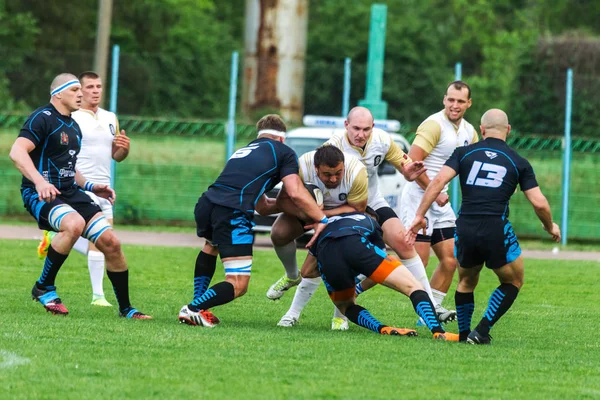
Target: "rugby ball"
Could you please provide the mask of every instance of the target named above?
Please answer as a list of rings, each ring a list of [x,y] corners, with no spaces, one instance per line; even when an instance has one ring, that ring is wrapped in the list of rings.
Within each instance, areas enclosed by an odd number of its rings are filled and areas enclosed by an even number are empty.
[[[323,202],[323,194],[319,187],[318,186],[311,183],[305,183],[305,187],[311,195],[316,202],[319,207],[322,206]]]

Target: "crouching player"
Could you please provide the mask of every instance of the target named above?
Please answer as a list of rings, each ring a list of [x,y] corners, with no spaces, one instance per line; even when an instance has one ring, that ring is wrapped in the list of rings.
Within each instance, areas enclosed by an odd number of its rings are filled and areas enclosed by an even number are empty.
[[[318,238],[313,238],[309,244],[310,257],[316,257],[319,272],[330,296],[335,305],[351,322],[380,334],[388,335],[417,336],[417,331],[410,329],[396,328],[385,325],[372,316],[370,312],[355,302],[355,278],[362,273],[374,282],[395,290],[409,297],[416,312],[424,321],[433,334],[433,338],[448,341],[458,341],[458,334],[445,332],[434,310],[433,303],[421,284],[413,276],[404,265],[388,256],[384,250],[385,246],[382,229],[376,221],[365,214],[359,213],[348,213],[329,218],[329,223]]]

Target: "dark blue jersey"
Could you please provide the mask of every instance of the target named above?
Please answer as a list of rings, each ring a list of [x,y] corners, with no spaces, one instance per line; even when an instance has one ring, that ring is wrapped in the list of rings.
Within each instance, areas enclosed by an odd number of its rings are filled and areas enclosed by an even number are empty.
[[[494,138],[488,138],[480,142],[464,147],[458,147],[445,164],[459,173],[462,193],[462,203],[459,215],[496,215],[508,217],[509,211],[509,201],[518,184],[523,192],[538,186],[533,169],[529,162],[508,146],[505,141]]]
[[[222,172],[215,182],[209,187],[205,194],[212,203],[239,210],[248,213],[253,213],[256,204],[260,197],[275,186],[287,175],[299,173],[297,156],[291,148],[276,140],[260,137],[234,153],[227,162]]]
[[[60,114],[51,103],[36,110],[29,116],[18,136],[26,138],[35,144],[34,150],[29,153],[32,160],[41,175],[58,189],[66,189],[74,186],[75,169],[77,157],[80,150],[82,136],[79,126],[71,117]],[[34,187],[33,183],[23,176],[22,187]]]
[[[385,248],[382,229],[378,223],[371,217],[362,213],[355,212],[353,213],[346,213],[335,216],[329,218],[329,222],[309,251],[316,257],[318,257],[318,253],[324,248],[329,240],[352,235],[358,235],[363,237],[379,248]]]

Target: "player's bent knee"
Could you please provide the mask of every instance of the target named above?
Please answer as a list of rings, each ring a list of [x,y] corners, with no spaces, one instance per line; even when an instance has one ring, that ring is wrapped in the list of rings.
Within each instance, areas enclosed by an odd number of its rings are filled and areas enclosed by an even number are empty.
[[[106,231],[103,235],[98,238],[95,244],[104,254],[113,254],[121,252],[121,244],[119,240],[116,236],[112,231]]]
[[[101,215],[88,223],[81,235],[91,242],[95,244],[104,233],[112,229],[112,227],[105,216]],[[114,237],[114,240],[119,240]]]

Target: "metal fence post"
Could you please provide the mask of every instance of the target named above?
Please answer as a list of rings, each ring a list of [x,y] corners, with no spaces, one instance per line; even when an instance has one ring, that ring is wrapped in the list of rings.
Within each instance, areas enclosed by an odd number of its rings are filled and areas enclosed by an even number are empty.
[[[457,175],[452,181],[451,184],[451,202],[454,213],[458,215],[459,207],[459,191],[460,181]],[[462,65],[459,61],[455,65],[455,80],[461,80],[462,74]]]
[[[573,72],[571,68],[567,69],[566,84],[565,122],[564,134],[563,163],[562,207],[562,218],[561,222],[562,236],[561,245],[567,245],[568,227],[568,217],[570,185],[570,175],[571,153],[572,149],[571,142],[571,126],[572,104],[572,88]]]
[[[118,83],[119,72],[120,54],[120,45],[114,45],[112,51],[112,57],[111,80],[110,100],[109,111],[110,111],[116,114],[117,112]],[[116,183],[116,163],[113,158],[111,161],[111,187],[115,189]],[[115,132],[115,134],[120,134],[120,132]]]
[[[350,92],[351,88],[351,59],[347,57],[344,63],[344,79],[343,94],[342,113],[342,117],[346,117],[349,111]]]
[[[226,160],[228,160],[233,153],[235,145],[236,128],[235,119],[236,110],[237,88],[238,64],[238,52],[234,51],[232,54],[231,66],[230,83],[229,109],[228,113],[227,132]]]

